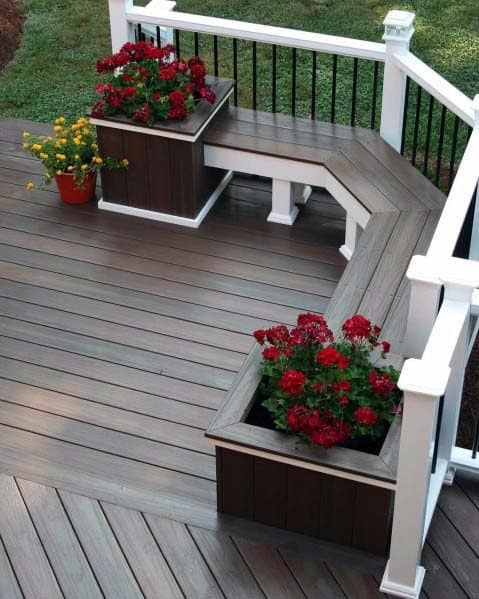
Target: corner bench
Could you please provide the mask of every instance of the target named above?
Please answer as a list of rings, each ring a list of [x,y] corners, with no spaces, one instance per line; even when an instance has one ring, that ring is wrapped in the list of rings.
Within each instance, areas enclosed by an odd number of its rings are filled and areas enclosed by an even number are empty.
[[[342,250],[349,261],[324,314],[332,329],[337,332],[342,322],[355,313],[361,313],[383,329],[382,336],[390,341],[396,353],[390,355],[390,362],[400,369],[403,359],[401,344],[405,332],[409,300],[409,288],[405,274],[412,255],[427,251],[446,198],[404,158],[372,131],[238,109],[231,109],[206,133],[204,153],[206,164],[273,178],[273,205],[269,220],[285,223],[294,221],[297,211],[294,202],[294,183],[325,187],[346,210],[346,240]],[[322,452],[279,432],[260,428],[246,422],[260,381],[259,368],[262,353],[255,346],[205,435],[216,447],[218,479],[218,511],[313,536],[377,554],[387,555],[394,495],[400,432],[400,417],[396,415],[379,455],[372,455],[339,447]],[[367,524],[372,518],[375,523],[374,530]]]
[[[326,311],[327,320],[335,328],[353,313],[360,312],[382,327],[397,348],[404,332],[408,305],[408,291],[405,273],[412,255],[426,250],[445,201],[444,195],[403,157],[393,149],[375,132],[368,129],[333,124],[231,107],[212,123],[204,138],[204,162],[208,166],[269,177],[273,183],[272,210],[267,220],[291,225],[299,212],[295,202],[295,184],[313,185],[325,188],[346,211],[346,226],[345,243],[340,249],[349,262]]]

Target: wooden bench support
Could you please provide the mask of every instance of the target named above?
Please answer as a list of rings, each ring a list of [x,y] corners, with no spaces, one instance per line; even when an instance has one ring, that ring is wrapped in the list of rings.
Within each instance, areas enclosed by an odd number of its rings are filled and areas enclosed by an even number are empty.
[[[341,246],[339,250],[342,255],[349,261],[353,255],[356,245],[358,239],[361,231],[359,226],[356,220],[347,212],[346,220],[345,243]]]
[[[268,222],[273,222],[283,224],[292,225],[297,217],[299,211],[295,203],[294,184],[290,181],[272,178],[272,210],[267,218]]]

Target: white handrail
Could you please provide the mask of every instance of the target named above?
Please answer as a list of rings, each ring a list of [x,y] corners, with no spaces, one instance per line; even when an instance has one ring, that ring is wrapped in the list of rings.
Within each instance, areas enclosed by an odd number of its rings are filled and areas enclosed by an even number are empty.
[[[393,57],[395,64],[405,73],[429,93],[458,116],[470,126],[474,126],[474,118],[473,101],[430,67],[423,62],[412,53],[396,53]]]
[[[343,37],[303,31],[289,28],[279,27],[180,12],[160,12],[156,9],[134,6],[126,11],[126,17],[129,23],[151,24],[181,30],[260,42],[321,52],[381,61],[385,61],[385,44],[372,42]]]
[[[435,231],[427,253],[428,256],[445,257],[452,256],[470,205],[479,177],[479,166],[478,162],[479,152],[479,127],[475,127],[465,151],[440,219]]]

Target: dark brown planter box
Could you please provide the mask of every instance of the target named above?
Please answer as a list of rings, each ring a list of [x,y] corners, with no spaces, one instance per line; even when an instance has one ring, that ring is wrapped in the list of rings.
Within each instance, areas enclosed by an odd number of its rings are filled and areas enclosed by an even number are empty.
[[[202,137],[212,120],[227,108],[229,96],[233,88],[233,81],[219,78],[209,78],[208,82],[215,91],[217,99],[214,105],[200,100],[196,111],[180,122],[167,121],[155,124],[151,127],[135,123],[123,116],[90,119],[96,126],[99,146],[102,154],[120,159],[127,158],[129,162],[128,169],[102,170],[102,197],[98,207],[108,210],[191,226],[198,226],[204,216],[228,182],[228,172],[204,166]]]
[[[400,416],[393,421],[379,455],[374,455],[340,447],[325,449],[311,446],[291,435],[247,424],[246,420],[255,399],[261,378],[258,372],[261,354],[257,346],[249,355],[237,380],[205,435],[216,445],[218,511],[333,542],[372,553],[386,555],[389,544],[400,429]]]

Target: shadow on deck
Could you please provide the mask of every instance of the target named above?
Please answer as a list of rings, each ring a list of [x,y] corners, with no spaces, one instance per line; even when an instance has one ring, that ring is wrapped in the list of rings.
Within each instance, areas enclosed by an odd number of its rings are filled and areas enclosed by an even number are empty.
[[[250,349],[252,330],[278,322],[293,324],[299,311],[324,311],[346,264],[337,250],[344,238],[344,212],[328,195],[315,192],[292,228],[265,222],[272,203],[270,187],[264,180],[236,177],[198,231],[98,211],[94,205],[79,208],[61,205],[54,190],[27,192],[23,186],[29,181],[40,182],[41,166],[21,152],[21,129],[44,131],[46,126],[0,119],[0,472],[0,495],[3,507],[0,517],[0,579],[0,597],[11,597],[20,587],[27,596],[95,596],[128,597],[144,596],[231,597],[348,597],[359,599],[380,596],[376,587],[384,565],[381,560],[294,535],[216,515],[214,455],[203,434]],[[479,484],[462,477],[455,486],[444,490],[425,548],[424,562],[428,570],[422,596],[431,598],[479,597]]]

